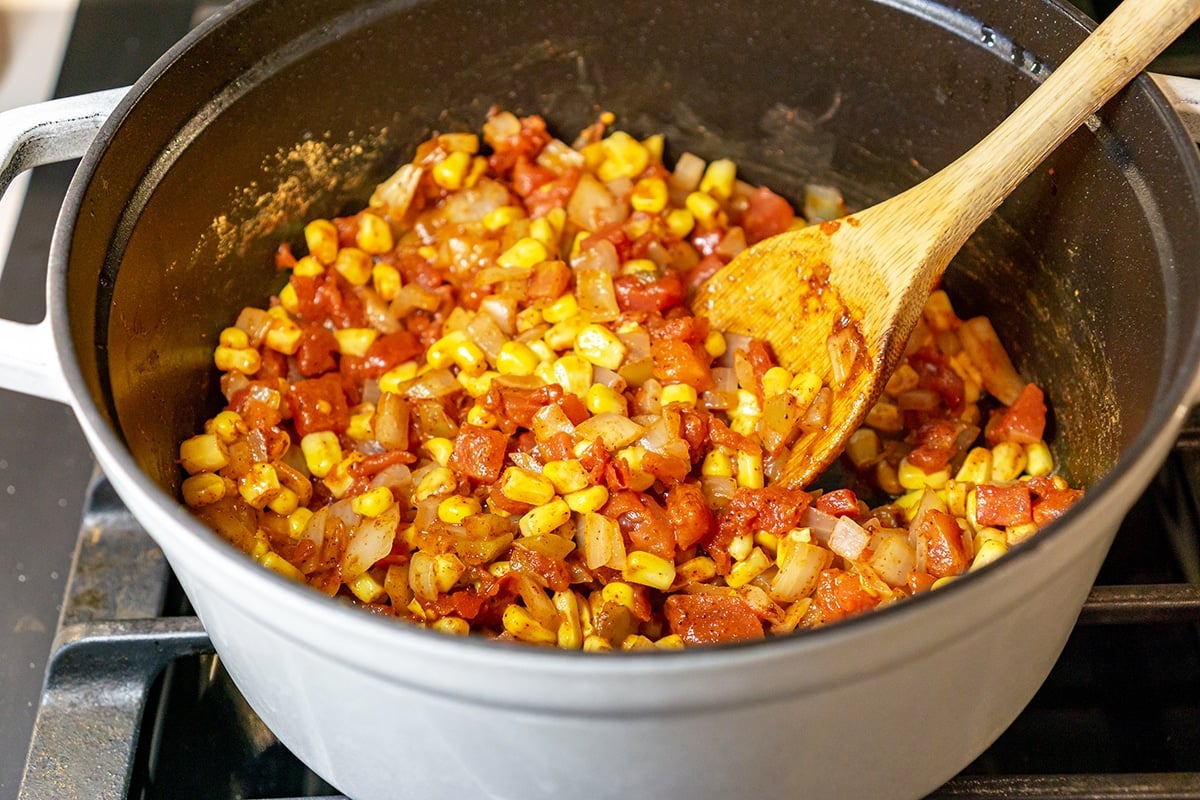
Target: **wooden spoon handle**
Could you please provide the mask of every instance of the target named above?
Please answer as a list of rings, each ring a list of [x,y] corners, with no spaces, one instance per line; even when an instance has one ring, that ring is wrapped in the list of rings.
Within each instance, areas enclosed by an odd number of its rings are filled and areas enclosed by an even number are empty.
[[[964,155],[921,186],[931,191],[927,198],[955,214],[937,214],[943,219],[956,218],[949,231],[943,231],[946,246],[956,252],[970,234],[1039,163],[1200,16],[1200,0],[1125,0],[1009,117]]]

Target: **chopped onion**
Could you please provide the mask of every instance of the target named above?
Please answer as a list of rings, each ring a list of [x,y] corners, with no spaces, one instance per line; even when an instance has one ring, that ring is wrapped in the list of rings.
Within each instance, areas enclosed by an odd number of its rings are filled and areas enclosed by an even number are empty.
[[[813,506],[809,506],[799,520],[799,526],[810,529],[813,537],[817,542],[827,545],[830,537],[837,523],[838,518],[821,511]]]
[[[461,391],[462,387],[457,380],[453,372],[448,368],[440,368],[431,370],[410,382],[404,390],[404,396],[413,400],[423,400],[440,398]]]
[[[581,268],[575,271],[576,291],[580,310],[595,322],[609,322],[617,319],[620,313],[611,274],[603,269]]]
[[[344,580],[349,580],[363,573],[377,561],[390,553],[400,518],[400,507],[394,502],[388,509],[374,517],[362,517],[357,524],[350,528],[350,538],[341,560],[342,575]]]
[[[810,595],[816,588],[822,570],[827,566],[827,552],[820,546],[807,542],[791,540],[784,549],[785,556],[770,584],[770,596],[777,602],[791,602]]]
[[[809,184],[805,188],[804,216],[810,224],[837,219],[845,215],[847,211],[843,197],[840,191],[833,186],[817,184]]]
[[[635,442],[644,434],[644,428],[629,418],[616,413],[602,413],[592,417],[575,426],[576,441],[593,441],[599,438],[610,452],[614,452]]]
[[[839,517],[830,535],[828,543],[828,548],[838,555],[851,560],[859,560],[869,540],[870,536],[864,528],[847,517]]]
[[[403,217],[409,208],[422,176],[421,168],[410,163],[403,165],[392,175],[376,187],[369,202],[372,207],[387,207],[389,215],[395,218]]]

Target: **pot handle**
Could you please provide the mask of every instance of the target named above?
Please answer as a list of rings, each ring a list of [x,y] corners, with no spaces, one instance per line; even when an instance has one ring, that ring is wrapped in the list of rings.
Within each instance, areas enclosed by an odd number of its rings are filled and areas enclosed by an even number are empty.
[[[33,167],[78,158],[86,151],[101,126],[129,89],[121,88],[48,101],[14,109],[0,113],[0,196],[5,193],[16,176]],[[49,315],[37,323],[30,324],[0,319],[0,389],[7,389],[66,403],[70,397],[55,350]]]

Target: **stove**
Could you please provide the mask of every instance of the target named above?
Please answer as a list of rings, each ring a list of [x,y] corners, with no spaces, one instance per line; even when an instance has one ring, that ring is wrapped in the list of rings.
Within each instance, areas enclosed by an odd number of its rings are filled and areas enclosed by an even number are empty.
[[[0,800],[207,798],[337,797],[336,791],[304,767],[255,716],[230,681],[154,543],[135,522],[94,464],[69,410],[51,403],[0,391]],[[1029,706],[989,750],[932,796],[938,798],[1200,798],[1200,414],[1195,414],[1151,486],[1128,515],[1060,661]],[[130,84],[154,59],[218,4],[188,0],[0,0],[1,107]],[[25,201],[0,203],[0,242],[15,228],[0,285],[0,315],[33,322],[44,312],[43,277],[50,232],[74,164],[38,168],[29,180]],[[1183,44],[1156,66],[1181,74],[1200,75],[1200,47]],[[1087,13],[1105,14],[1106,3],[1078,0]]]

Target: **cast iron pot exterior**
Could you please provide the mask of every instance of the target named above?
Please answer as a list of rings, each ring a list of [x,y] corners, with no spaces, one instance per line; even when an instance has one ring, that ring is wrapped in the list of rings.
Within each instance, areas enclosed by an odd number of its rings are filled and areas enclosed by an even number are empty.
[[[103,470],[164,551],[236,684],[278,737],[317,772],[353,798],[770,797],[919,797],[951,778],[1000,734],[1035,692],[1057,657],[1123,516],[1163,458],[1196,394],[1200,177],[1194,147],[1149,79],[1139,79],[1025,183],[970,246],[945,281],[963,316],[988,311],[1026,374],[1045,386],[1052,401],[1059,458],[1070,477],[1091,490],[1067,516],[1003,560],[929,595],[822,630],[774,641],[676,653],[585,655],[447,637],[350,610],[262,569],[197,523],[177,501],[176,445],[213,411],[217,396],[208,355],[219,329],[280,284],[267,264],[279,238],[295,238],[304,217],[352,211],[433,127],[477,129],[491,105],[545,116],[565,139],[606,109],[634,134],[668,133],[669,158],[684,150],[738,159],[745,175],[797,196],[805,180],[836,182],[858,206],[891,194],[951,160],[998,122],[1086,33],[1082,17],[1051,0],[959,0],[952,8],[923,0],[816,0],[780,3],[352,2],[348,0],[239,1],[172,50],[121,102],[82,161],[55,235],[49,288],[51,325],[74,408]]]

